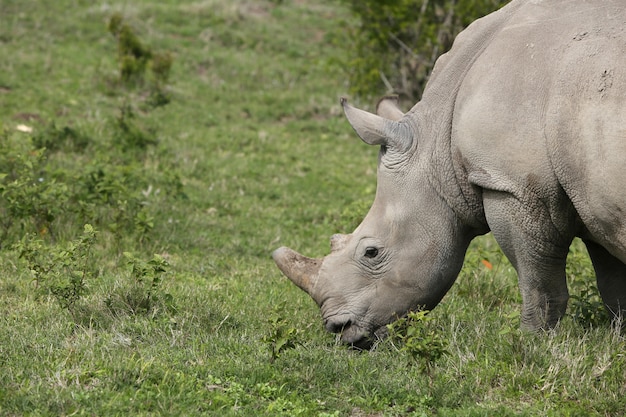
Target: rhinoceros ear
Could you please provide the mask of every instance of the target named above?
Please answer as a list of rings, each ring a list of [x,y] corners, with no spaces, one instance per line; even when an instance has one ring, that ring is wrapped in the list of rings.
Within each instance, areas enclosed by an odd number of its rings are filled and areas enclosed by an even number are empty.
[[[404,123],[394,120],[390,120],[363,110],[358,109],[348,104],[346,98],[341,98],[341,103],[347,118],[353,128],[364,142],[371,145],[382,145],[400,151],[407,151],[411,146],[412,142],[412,138],[409,126]]]
[[[379,101],[376,106],[376,113],[380,116],[390,120],[399,121],[405,114],[400,110],[398,96],[383,96]]]

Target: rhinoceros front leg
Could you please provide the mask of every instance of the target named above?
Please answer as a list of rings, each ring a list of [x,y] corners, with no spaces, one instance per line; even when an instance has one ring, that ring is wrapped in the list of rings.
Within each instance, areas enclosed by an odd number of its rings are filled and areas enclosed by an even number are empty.
[[[598,288],[604,303],[607,309],[614,320],[622,319],[622,325],[624,325],[623,319],[626,317],[626,265],[608,252],[605,248],[592,241],[584,240],[595,270]]]
[[[493,234],[505,254],[517,271],[523,302],[521,320],[522,327],[531,330],[547,329],[555,326],[565,313],[569,296],[566,283],[565,265],[569,246],[574,237],[557,230],[546,207],[541,201],[516,196],[508,192],[483,190],[483,200],[486,218]]]

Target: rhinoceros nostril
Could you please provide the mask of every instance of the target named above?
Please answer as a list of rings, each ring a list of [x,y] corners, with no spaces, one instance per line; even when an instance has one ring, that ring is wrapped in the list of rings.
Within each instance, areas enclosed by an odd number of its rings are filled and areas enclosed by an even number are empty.
[[[326,330],[332,333],[340,333],[342,332],[351,325],[351,321],[349,320],[345,322],[337,321],[327,320],[325,326]]]

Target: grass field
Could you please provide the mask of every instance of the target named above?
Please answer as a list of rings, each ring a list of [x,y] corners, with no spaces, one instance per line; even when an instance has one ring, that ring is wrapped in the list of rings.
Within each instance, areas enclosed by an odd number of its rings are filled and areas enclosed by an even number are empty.
[[[316,304],[281,275],[270,259],[272,250],[285,244],[313,257],[327,254],[331,234],[352,231],[374,197],[376,150],[361,143],[341,114],[338,98],[348,90],[341,65],[345,56],[342,28],[352,20],[336,1],[175,0],[122,2],[3,0],[0,4],[0,175],[2,198],[0,205],[0,416],[114,415],[321,416],[622,416],[626,411],[626,341],[603,320],[593,282],[593,271],[579,241],[572,248],[568,277],[573,298],[567,317],[554,332],[537,335],[518,331],[520,299],[514,271],[489,236],[473,242],[458,282],[425,324],[447,352],[425,367],[402,345],[387,339],[368,352],[351,351],[323,330]],[[114,14],[121,17],[153,56],[132,83],[120,80],[118,44],[106,25]],[[150,71],[159,52],[169,52],[174,60],[167,81],[159,84]],[[364,108],[372,104],[352,99]]]

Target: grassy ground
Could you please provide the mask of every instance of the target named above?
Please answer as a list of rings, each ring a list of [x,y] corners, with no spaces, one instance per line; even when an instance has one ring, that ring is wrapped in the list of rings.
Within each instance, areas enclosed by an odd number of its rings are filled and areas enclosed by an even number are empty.
[[[593,272],[579,243],[572,248],[569,278],[576,296],[567,317],[555,333],[532,335],[518,331],[520,301],[514,272],[489,237],[474,242],[458,282],[426,324],[442,337],[447,354],[424,369],[402,346],[385,340],[370,352],[351,352],[323,330],[316,305],[278,273],[270,258],[271,250],[285,244],[311,256],[325,255],[331,234],[350,231],[374,197],[376,151],[360,143],[340,113],[338,97],[348,89],[340,66],[343,54],[340,29],[350,17],[334,2],[219,0],[118,2],[3,0],[0,7],[0,122],[2,133],[2,255],[0,259],[0,415],[95,415],[512,416],[619,416],[626,410],[626,362],[624,338],[607,325],[594,326],[598,312],[591,284]],[[175,59],[168,83],[159,90],[148,80],[134,85],[120,84],[116,39],[106,30],[109,17],[119,12],[144,44],[156,51],[170,51]],[[80,238],[84,223],[92,223],[98,232],[95,243],[69,247]],[[70,295],[57,289],[79,288],[78,300],[67,306]],[[38,143],[48,147],[43,160],[36,160]],[[155,89],[170,101],[154,104]],[[14,187],[22,174],[33,178]],[[72,288],[71,276],[85,278]],[[134,116],[122,116],[128,107]]]

